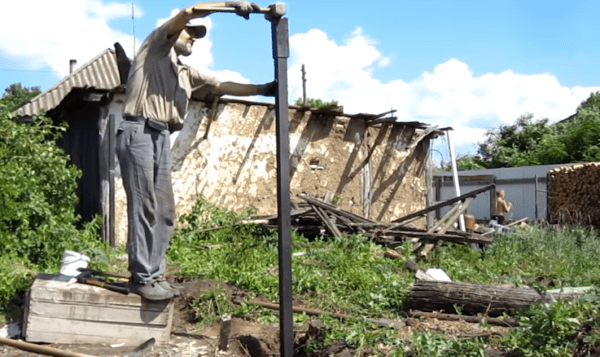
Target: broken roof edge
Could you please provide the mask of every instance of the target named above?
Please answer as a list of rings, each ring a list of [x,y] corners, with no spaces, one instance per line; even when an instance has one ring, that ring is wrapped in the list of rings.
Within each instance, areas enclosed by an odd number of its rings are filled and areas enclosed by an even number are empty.
[[[405,126],[414,127],[418,129],[427,129],[432,127],[433,125],[417,121],[399,121],[397,117],[391,116],[382,118],[380,114],[371,114],[363,113],[353,114],[345,113],[339,110],[324,108],[313,108],[306,106],[288,105],[288,109],[293,109],[301,111],[309,111],[314,114],[329,115],[351,119],[366,120],[370,126],[379,125],[386,122]],[[219,103],[236,103],[248,105],[262,105],[271,108],[275,108],[275,104],[269,102],[251,101],[253,100],[226,97],[219,99]],[[444,135],[441,129],[435,128],[430,135]],[[211,106],[212,100],[204,100],[192,99],[192,101],[205,103]]]
[[[74,88],[107,90],[109,91],[120,85],[120,78],[114,49],[108,48],[78,68],[68,75],[64,77],[56,84],[50,88],[44,91],[20,107],[13,111],[15,113],[21,112],[23,116],[31,116],[37,114],[42,110],[49,111],[59,106],[62,101]]]

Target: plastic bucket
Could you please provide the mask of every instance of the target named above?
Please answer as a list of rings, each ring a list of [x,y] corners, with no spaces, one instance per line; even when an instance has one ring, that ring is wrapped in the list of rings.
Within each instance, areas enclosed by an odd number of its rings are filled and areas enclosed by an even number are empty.
[[[79,268],[87,268],[90,258],[87,256],[80,253],[69,250],[65,250],[62,257],[61,265],[60,274],[70,276],[76,276],[80,274]]]

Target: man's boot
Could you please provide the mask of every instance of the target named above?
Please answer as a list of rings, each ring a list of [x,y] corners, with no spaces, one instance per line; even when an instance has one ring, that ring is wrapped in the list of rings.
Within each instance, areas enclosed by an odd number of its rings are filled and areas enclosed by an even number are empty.
[[[181,295],[181,294],[180,290],[176,288],[172,285],[162,276],[161,276],[154,280],[161,288],[172,293],[174,297],[177,297]]]
[[[148,300],[158,301],[161,300],[167,300],[173,298],[174,294],[170,290],[166,290],[160,287],[156,281],[152,280],[148,281],[144,283],[140,283],[130,280],[128,284],[128,287],[131,293],[137,294]]]

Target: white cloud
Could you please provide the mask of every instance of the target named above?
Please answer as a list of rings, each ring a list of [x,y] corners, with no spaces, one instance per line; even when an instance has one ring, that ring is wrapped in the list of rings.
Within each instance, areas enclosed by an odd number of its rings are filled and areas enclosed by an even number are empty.
[[[302,96],[301,65],[305,64],[307,72],[307,89],[309,97],[325,100],[338,100],[348,113],[381,113],[395,108],[398,119],[405,121],[417,120],[445,127],[452,126],[455,130],[452,136],[455,146],[467,147],[482,140],[486,128],[514,122],[518,116],[532,112],[537,118],[546,117],[552,120],[560,120],[574,113],[581,101],[600,88],[596,87],[566,87],[561,85],[553,75],[545,73],[530,75],[519,74],[510,70],[475,76],[467,64],[451,58],[413,79],[390,78],[383,80],[377,79],[376,73],[380,68],[393,65],[392,60],[377,49],[378,43],[367,36],[361,28],[357,28],[343,43],[337,43],[320,30],[315,29],[290,36],[289,84],[290,92],[289,99],[293,102]],[[69,59],[77,59],[80,65],[88,61],[117,41],[132,55],[133,37],[110,26],[110,21],[131,17],[131,4],[100,0],[23,0],[5,2],[0,15],[0,51],[5,56],[19,61],[23,68],[40,69],[49,66],[62,76],[68,73]],[[195,43],[193,55],[181,59],[201,72],[225,80],[249,83],[241,74],[231,71],[214,71],[211,34],[212,23],[210,18],[196,20],[207,26],[208,32],[205,38]],[[139,7],[134,10],[138,18],[144,14]],[[142,41],[135,39],[138,46]]]
[[[510,71],[474,76],[467,64],[455,59],[450,59],[410,81],[391,78],[385,82],[375,79],[373,74],[381,65],[390,65],[390,60],[377,50],[376,43],[368,38],[359,27],[343,44],[337,44],[320,30],[311,30],[306,33],[293,35],[290,39],[291,59],[289,73],[298,73],[302,64],[306,65],[308,97],[326,100],[337,100],[347,113],[378,113],[388,111],[392,107],[397,110],[396,116],[402,121],[420,121],[444,127],[453,127],[452,141],[455,146],[472,149],[476,142],[483,140],[486,128],[498,127],[503,124],[512,124],[520,116],[526,113],[532,113],[538,118],[544,117],[553,120],[560,120],[574,113],[581,101],[600,88],[563,87],[551,74],[522,75]],[[298,75],[289,76],[290,98],[293,102],[302,96],[302,83]]]
[[[79,65],[85,63],[107,48],[112,47],[117,40],[127,50],[132,48],[133,40],[132,36],[113,29],[108,25],[109,21],[124,17],[131,17],[131,5],[127,4],[97,0],[62,0],[56,1],[38,0],[4,1],[0,15],[0,51],[22,63],[22,68],[40,69],[48,65],[62,77],[68,73],[70,59],[76,59]],[[143,15],[141,9],[136,8],[135,12],[138,17]]]

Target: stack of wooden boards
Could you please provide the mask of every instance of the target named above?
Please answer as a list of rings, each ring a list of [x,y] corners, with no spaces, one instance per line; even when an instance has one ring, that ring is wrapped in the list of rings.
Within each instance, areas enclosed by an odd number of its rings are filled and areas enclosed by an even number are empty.
[[[600,226],[600,180],[600,163],[587,163],[557,168],[550,170],[548,174],[548,209],[551,222],[566,224],[578,224]]]

